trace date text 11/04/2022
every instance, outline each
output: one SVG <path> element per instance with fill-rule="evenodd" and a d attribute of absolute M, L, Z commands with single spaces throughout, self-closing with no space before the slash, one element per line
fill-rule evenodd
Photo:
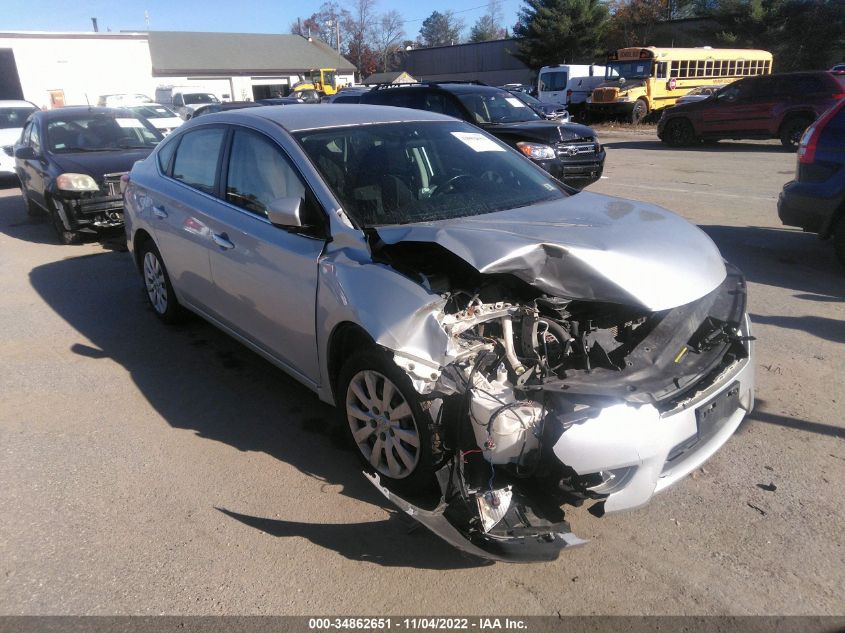
<path fill-rule="evenodd" d="M 505 617 L 478 617 L 474 618 L 458 617 L 411 617 L 407 618 L 353 617 L 336 617 L 334 618 L 309 618 L 308 623 L 308 629 L 315 630 L 348 629 L 379 630 L 398 629 L 421 630 L 466 630 L 470 629 L 489 630 L 524 630 L 528 628 L 527 624 L 524 619 Z"/>

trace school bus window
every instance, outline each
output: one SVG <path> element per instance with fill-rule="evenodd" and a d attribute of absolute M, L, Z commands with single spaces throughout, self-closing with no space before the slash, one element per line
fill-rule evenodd
<path fill-rule="evenodd" d="M 705 72 L 705 76 L 710 77 L 713 75 L 713 61 L 706 61 Z"/>
<path fill-rule="evenodd" d="M 673 61 L 672 63 L 671 61 L 670 76 L 672 78 L 677 78 L 679 75 L 679 66 L 680 62 L 678 61 Z"/>
<path fill-rule="evenodd" d="M 656 65 L 656 77 L 659 79 L 665 79 L 667 74 L 667 62 L 658 62 Z"/>

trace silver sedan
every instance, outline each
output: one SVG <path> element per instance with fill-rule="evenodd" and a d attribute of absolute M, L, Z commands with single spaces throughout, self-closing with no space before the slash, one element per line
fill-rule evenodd
<path fill-rule="evenodd" d="M 453 545 L 475 555 L 504 560 L 546 560 L 583 541 L 571 533 L 565 517 L 565 505 L 590 500 L 598 514 L 637 507 L 702 464 L 725 443 L 754 404 L 754 377 L 745 280 L 701 230 L 657 206 L 569 189 L 500 141 L 466 123 L 426 111 L 372 106 L 289 106 L 231 111 L 191 120 L 168 137 L 149 158 L 136 164 L 125 184 L 126 235 L 154 312 L 168 324 L 190 311 L 212 322 L 336 406 L 340 420 L 372 483 L 394 503 Z"/>

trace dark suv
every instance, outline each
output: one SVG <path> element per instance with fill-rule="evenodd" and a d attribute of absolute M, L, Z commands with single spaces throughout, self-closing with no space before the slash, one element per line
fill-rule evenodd
<path fill-rule="evenodd" d="M 779 138 L 786 149 L 795 150 L 803 133 L 815 119 L 845 95 L 845 72 L 815 71 L 757 76 L 739 80 L 726 86 L 710 97 L 700 101 L 675 106 L 665 110 L 658 124 L 658 135 L 662 141 L 673 146 L 691 145 L 701 140 L 768 138 Z"/>
<path fill-rule="evenodd" d="M 405 107 L 442 113 L 474 124 L 513 147 L 542 167 L 559 180 L 576 187 L 584 187 L 599 179 L 602 174 L 605 154 L 592 129 L 584 125 L 546 120 L 507 91 L 483 84 L 463 82 L 443 82 L 418 84 L 400 87 L 377 88 L 361 96 L 361 103 Z"/>
<path fill-rule="evenodd" d="M 801 140 L 798 152 L 798 160 L 795 180 L 788 182 L 781 193 L 778 202 L 778 215 L 785 225 L 801 227 L 804 231 L 817 233 L 821 239 L 833 238 L 835 254 L 845 267 L 845 98 L 810 126 Z"/>

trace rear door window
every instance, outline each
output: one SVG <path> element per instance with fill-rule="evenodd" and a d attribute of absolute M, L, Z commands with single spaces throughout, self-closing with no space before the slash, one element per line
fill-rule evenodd
<path fill-rule="evenodd" d="M 184 134 L 178 146 L 173 164 L 173 178 L 206 193 L 213 194 L 215 190 L 216 177 L 220 153 L 225 135 L 225 129 L 221 127 L 198 129 Z"/>
<path fill-rule="evenodd" d="M 567 85 L 568 76 L 567 72 L 551 71 L 540 74 L 540 90 L 545 91 L 560 91 L 565 90 Z"/>

